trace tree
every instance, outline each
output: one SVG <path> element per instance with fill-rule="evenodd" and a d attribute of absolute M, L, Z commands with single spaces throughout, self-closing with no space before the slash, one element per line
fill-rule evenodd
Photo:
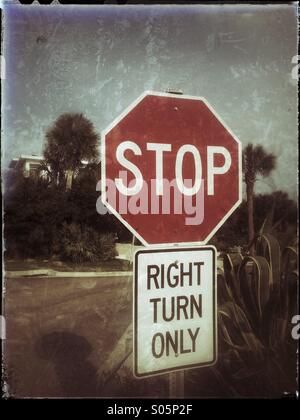
<path fill-rule="evenodd" d="M 288 246 L 294 246 L 297 242 L 297 203 L 289 197 L 287 193 L 280 190 L 267 194 L 259 194 L 255 195 L 255 199 L 253 204 L 254 212 L 254 231 L 261 234 L 268 233 L 276 237 L 283 249 Z M 210 243 L 216 246 L 218 250 L 228 252 L 233 245 L 245 247 L 248 242 L 248 236 L 247 221 L 248 217 L 247 210 L 247 203 L 244 199 L 241 204 L 232 215 L 221 227 L 210 241 Z"/>
<path fill-rule="evenodd" d="M 260 145 L 255 146 L 249 143 L 243 150 L 243 167 L 244 181 L 246 185 L 247 204 L 248 212 L 248 235 L 249 243 L 251 243 L 254 237 L 254 214 L 253 209 L 254 191 L 254 187 L 259 175 L 263 177 L 267 177 L 270 173 L 276 166 L 276 157 L 272 154 L 266 152 L 264 148 Z M 253 253 L 253 247 L 251 247 L 250 252 Z"/>
<path fill-rule="evenodd" d="M 99 137 L 95 130 L 93 125 L 83 114 L 73 113 L 65 113 L 60 116 L 48 130 L 46 133 L 46 144 L 44 149 L 45 167 L 49 166 L 52 177 L 56 185 L 62 185 L 67 174 L 66 188 L 71 190 L 73 175 L 75 170 L 79 169 L 82 161 L 86 160 L 90 162 L 96 160 L 98 156 L 98 151 Z"/>

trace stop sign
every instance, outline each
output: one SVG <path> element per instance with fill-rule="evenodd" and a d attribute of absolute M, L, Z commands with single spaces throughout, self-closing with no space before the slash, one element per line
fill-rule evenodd
<path fill-rule="evenodd" d="M 153 244 L 206 243 L 237 207 L 241 201 L 241 144 L 204 98 L 156 92 L 145 92 L 115 120 L 102 134 L 102 201 L 144 245 Z"/>

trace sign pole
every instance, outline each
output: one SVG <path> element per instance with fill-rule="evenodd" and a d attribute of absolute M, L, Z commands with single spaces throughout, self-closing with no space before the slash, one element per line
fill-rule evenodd
<path fill-rule="evenodd" d="M 169 398 L 172 399 L 184 398 L 184 370 L 180 371 L 178 371 L 169 373 Z"/>
<path fill-rule="evenodd" d="M 178 372 L 173 372 L 169 373 L 169 398 L 173 399 L 180 398 L 184 398 L 184 371 L 176 371 Z M 182 91 L 172 90 L 168 90 L 165 92 L 181 95 L 184 93 Z"/>

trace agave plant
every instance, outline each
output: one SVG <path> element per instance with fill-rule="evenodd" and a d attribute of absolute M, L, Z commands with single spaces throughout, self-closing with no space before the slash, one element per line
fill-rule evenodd
<path fill-rule="evenodd" d="M 218 362 L 213 368 L 207 368 L 205 375 L 212 374 L 207 380 L 215 379 L 215 383 L 219 386 L 218 395 L 233 397 L 272 397 L 281 396 L 285 393 L 296 393 L 296 364 L 297 342 L 291 338 L 291 317 L 297 313 L 297 292 L 298 278 L 296 249 L 289 247 L 281 252 L 279 244 L 275 237 L 268 233 L 262 233 L 254 239 L 255 256 L 236 254 L 222 254 L 223 264 L 223 270 L 219 270 L 217 278 L 218 284 L 218 341 L 219 351 Z M 199 378 L 203 377 L 203 370 L 196 370 L 187 376 L 194 389 L 199 382 Z M 204 390 L 200 386 L 198 396 Z M 211 390 L 211 396 L 215 395 L 215 390 Z"/>

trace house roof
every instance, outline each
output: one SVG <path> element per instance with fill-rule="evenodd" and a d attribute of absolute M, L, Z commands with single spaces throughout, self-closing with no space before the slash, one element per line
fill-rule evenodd
<path fill-rule="evenodd" d="M 31 155 L 21 155 L 20 157 L 12 159 L 9 165 L 10 168 L 16 168 L 20 162 L 29 161 L 40 162 L 44 160 L 43 156 Z"/>

